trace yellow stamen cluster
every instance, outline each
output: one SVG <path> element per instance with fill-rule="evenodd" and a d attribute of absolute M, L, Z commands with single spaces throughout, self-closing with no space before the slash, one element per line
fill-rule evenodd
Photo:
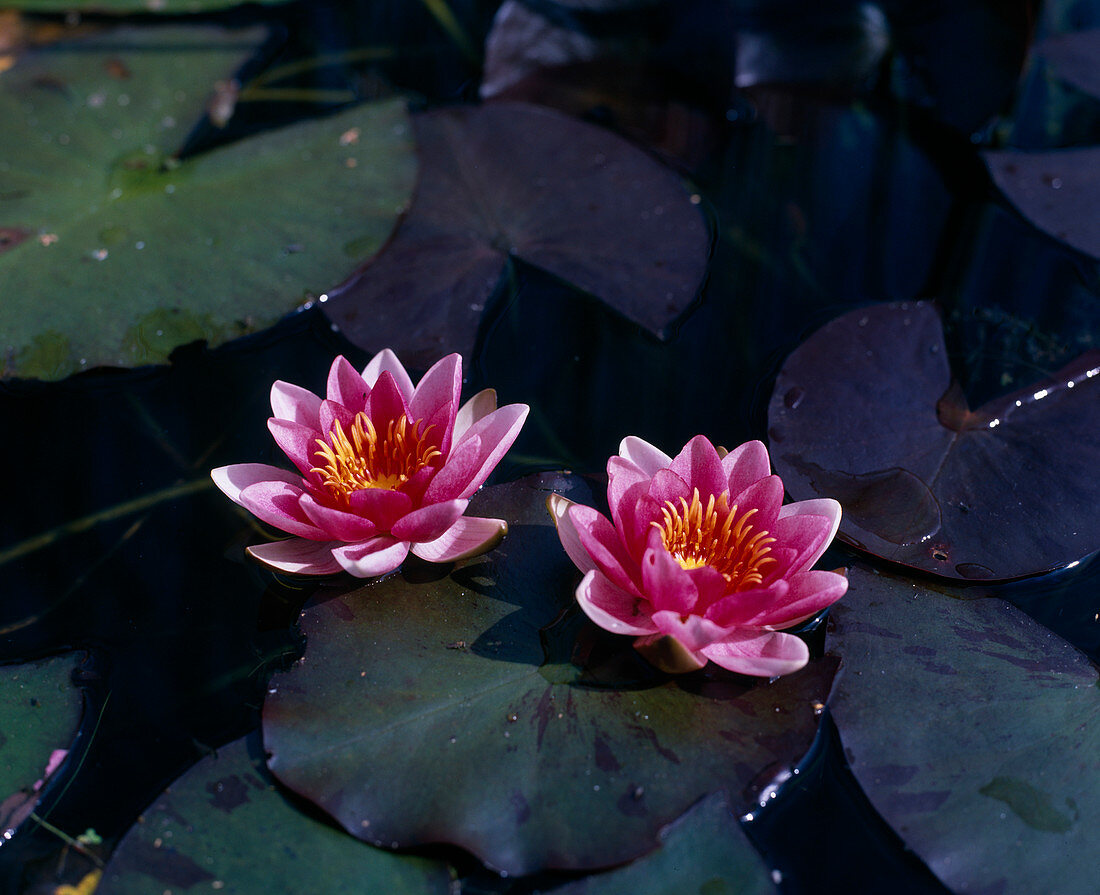
<path fill-rule="evenodd" d="M 709 566 L 721 573 L 736 591 L 762 585 L 764 567 L 776 559 L 767 555 L 776 539 L 765 530 L 755 531 L 749 520 L 757 511 L 755 507 L 739 515 L 737 505 L 728 507 L 727 491 L 716 498 L 711 494 L 704 508 L 698 489 L 694 489 L 690 504 L 685 498 L 679 498 L 680 507 L 668 500 L 661 510 L 665 523 L 652 522 L 661 532 L 663 544 L 680 566 L 687 570 Z"/>
<path fill-rule="evenodd" d="M 422 419 L 410 424 L 404 415 L 388 423 L 384 435 L 380 435 L 371 420 L 364 412 L 359 412 L 346 433 L 339 420 L 334 421 L 327 440 L 316 439 L 319 449 L 313 453 L 322 464 L 312 470 L 321 477 L 321 483 L 334 497 L 345 503 L 354 491 L 367 488 L 396 490 L 418 471 L 441 456 L 441 451 L 426 438 L 434 425 L 420 431 Z"/>

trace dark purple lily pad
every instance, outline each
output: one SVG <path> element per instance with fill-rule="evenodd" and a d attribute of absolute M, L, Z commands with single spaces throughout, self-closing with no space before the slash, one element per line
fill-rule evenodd
<path fill-rule="evenodd" d="M 414 117 L 421 168 L 413 205 L 382 253 L 329 293 L 326 312 L 354 343 L 371 352 L 391 346 L 408 364 L 425 365 L 450 350 L 471 354 L 482 314 L 510 257 L 521 259 L 592 294 L 632 320 L 659 335 L 687 309 L 701 285 L 706 271 L 709 242 L 706 224 L 677 175 L 612 133 L 549 110 L 517 103 L 495 103 L 487 106 L 448 108 Z"/>
<path fill-rule="evenodd" d="M 1004 895 L 1093 891 L 1100 854 L 1100 701 L 1096 669 L 1074 648 L 1006 602 L 993 598 L 964 599 L 959 590 L 937 590 L 860 568 L 851 570 L 849 592 L 833 610 L 827 649 L 842 661 L 829 702 L 852 770 L 873 804 L 901 837 L 952 891 Z"/>
<path fill-rule="evenodd" d="M 1100 204 L 1100 146 L 1039 152 L 1009 150 L 985 152 L 983 156 L 997 186 L 1028 221 L 1056 239 L 1096 259 L 1100 259 L 1100 215 L 1096 212 Z"/>
<path fill-rule="evenodd" d="M 813 704 L 830 685 L 834 663 L 817 660 L 800 672 L 768 684 L 716 670 L 669 682 L 636 657 L 628 638 L 604 637 L 576 609 L 573 594 L 579 575 L 563 552 L 544 504 L 552 489 L 576 497 L 584 488 L 574 476 L 546 475 L 488 489 L 477 495 L 470 512 L 508 519 L 511 533 L 496 551 L 435 580 L 419 581 L 409 572 L 310 604 L 300 619 L 308 644 L 302 663 L 273 679 L 264 708 L 264 741 L 271 753 L 270 768 L 282 782 L 319 805 L 354 835 L 374 843 L 404 847 L 443 841 L 463 846 L 496 870 L 522 875 L 546 868 L 593 869 L 623 863 L 657 848 L 660 830 L 708 793 L 725 790 L 735 811 L 747 810 L 777 774 L 797 763 L 811 744 L 817 725 Z"/>
<path fill-rule="evenodd" d="M 1096 64 L 1100 56 L 1100 27 L 1086 30 L 1055 35 L 1044 40 L 1037 46 L 1035 52 L 1049 64 L 1057 75 L 1071 85 L 1095 97 L 1100 98 L 1100 67 Z"/>
<path fill-rule="evenodd" d="M 340 831 L 300 811 L 277 787 L 264 766 L 264 750 L 258 734 L 224 745 L 173 783 L 141 816 L 120 843 L 104 873 L 99 895 L 144 895 L 151 892 L 216 890 L 234 895 L 298 895 L 309 891 L 386 893 L 391 895 L 447 895 L 451 874 L 442 862 L 382 851 L 349 838 Z"/>
<path fill-rule="evenodd" d="M 835 496 L 844 506 L 841 538 L 880 557 L 951 578 L 1002 580 L 1032 575 L 1078 560 L 1100 548 L 1100 479 L 1095 472 L 1100 459 L 1100 353 L 1084 354 L 1048 379 L 970 412 L 960 389 L 953 384 L 939 315 L 931 304 L 918 302 L 873 306 L 847 313 L 826 325 L 791 354 L 778 377 L 769 410 L 772 460 L 794 499 Z"/>

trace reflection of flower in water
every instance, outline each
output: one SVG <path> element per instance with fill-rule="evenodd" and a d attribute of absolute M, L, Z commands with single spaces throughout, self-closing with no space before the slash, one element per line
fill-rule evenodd
<path fill-rule="evenodd" d="M 847 589 L 847 577 L 836 572 L 810 570 L 837 532 L 842 509 L 834 499 L 814 499 L 782 506 L 783 486 L 779 477 L 771 474 L 767 450 L 761 442 L 749 442 L 724 456 L 703 436 L 696 436 L 674 460 L 641 439 L 628 436 L 608 463 L 608 500 L 613 522 L 594 510 L 555 495 L 547 501 L 567 553 L 584 574 L 576 596 L 587 616 L 608 631 L 636 636 L 635 647 L 654 664 L 667 671 L 690 671 L 710 661 L 736 672 L 769 677 L 797 670 L 808 662 L 808 646 L 798 637 L 778 631 L 803 622 L 840 598 Z"/>
<path fill-rule="evenodd" d="M 529 410 L 517 403 L 497 409 L 495 392 L 485 389 L 460 408 L 461 358 L 455 353 L 435 363 L 415 388 L 398 358 L 388 348 L 375 356 L 361 375 L 341 356 L 331 366 L 325 400 L 296 385 L 278 381 L 272 386 L 270 430 L 277 443 L 298 468 L 298 474 L 262 464 L 238 464 L 212 470 L 213 480 L 230 498 L 266 522 L 297 537 L 248 548 L 259 561 L 280 570 L 302 574 L 327 574 L 344 569 L 358 577 L 382 575 L 397 568 L 410 551 L 428 561 L 447 562 L 490 550 L 506 533 L 505 521 L 462 516 L 471 498 L 515 440 Z"/>

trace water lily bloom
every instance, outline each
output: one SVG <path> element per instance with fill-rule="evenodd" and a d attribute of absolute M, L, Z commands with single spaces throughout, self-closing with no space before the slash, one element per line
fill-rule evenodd
<path fill-rule="evenodd" d="M 767 448 L 756 440 L 722 454 L 703 436 L 693 438 L 674 459 L 641 439 L 630 436 L 608 463 L 610 520 L 593 509 L 554 495 L 547 501 L 562 544 L 584 576 L 575 594 L 581 607 L 596 624 L 612 632 L 636 636 L 635 647 L 652 663 L 671 673 L 694 670 L 710 662 L 747 675 L 772 676 L 796 671 L 808 662 L 808 647 L 799 637 L 781 631 L 805 621 L 840 598 L 848 588 L 845 574 L 811 569 L 836 534 L 841 518 L 841 506 L 833 499 L 814 499 L 783 505 L 783 484 L 771 471 Z"/>
<path fill-rule="evenodd" d="M 276 381 L 271 390 L 272 417 L 267 425 L 276 442 L 297 468 L 297 473 L 255 462 L 215 468 L 211 477 L 226 495 L 267 523 L 296 537 L 248 548 L 251 555 L 272 568 L 299 574 L 327 574 L 345 570 L 358 577 L 380 576 L 398 568 L 410 552 L 427 561 L 448 562 L 482 553 L 499 543 L 508 528 L 503 520 L 463 516 L 470 499 L 516 439 L 529 410 L 526 405 L 514 404 L 497 409 L 494 390 L 481 391 L 460 408 L 461 358 L 455 353 L 434 364 L 416 386 L 394 353 L 387 348 L 375 356 L 360 375 L 342 355 L 330 366 L 325 399 L 291 383 Z"/>

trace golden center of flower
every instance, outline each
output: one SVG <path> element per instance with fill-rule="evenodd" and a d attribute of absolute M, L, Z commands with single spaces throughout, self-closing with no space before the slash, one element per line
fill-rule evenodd
<path fill-rule="evenodd" d="M 423 420 L 418 420 L 410 425 L 405 415 L 389 422 L 384 433 L 380 433 L 366 413 L 359 412 L 346 432 L 338 419 L 334 422 L 327 439 L 316 439 L 319 449 L 313 453 L 320 464 L 311 470 L 320 476 L 322 486 L 338 499 L 345 503 L 354 491 L 369 488 L 396 490 L 417 472 L 441 456 L 441 451 L 426 438 L 433 426 L 420 430 Z"/>
<path fill-rule="evenodd" d="M 749 520 L 758 511 L 754 507 L 740 514 L 737 505 L 728 506 L 728 492 L 723 492 L 717 499 L 711 494 L 704 508 L 696 488 L 690 502 L 680 497 L 679 506 L 668 500 L 662 509 L 663 523 L 655 520 L 652 524 L 661 531 L 663 545 L 685 571 L 708 565 L 722 574 L 736 591 L 763 584 L 763 569 L 776 559 L 768 555 L 775 540 L 766 530 L 757 530 Z"/>

